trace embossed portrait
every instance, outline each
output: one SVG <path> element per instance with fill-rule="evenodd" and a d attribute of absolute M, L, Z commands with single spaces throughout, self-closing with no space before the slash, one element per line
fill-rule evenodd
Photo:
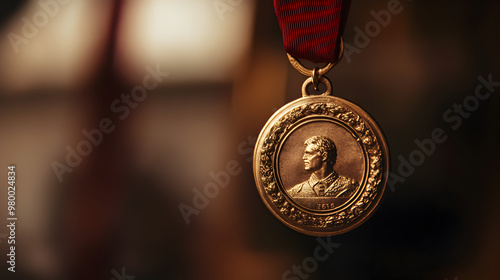
<path fill-rule="evenodd" d="M 337 148 L 333 140 L 325 136 L 314 136 L 307 139 L 304 144 L 305 148 L 302 157 L 305 170 L 311 174 L 308 180 L 298 184 L 289 190 L 289 194 L 293 197 L 320 197 L 349 198 L 357 189 L 360 185 L 356 180 L 338 174 L 334 169 L 337 158 Z"/>
<path fill-rule="evenodd" d="M 285 136 L 278 152 L 277 163 L 279 181 L 287 196 L 298 206 L 311 210 L 330 211 L 342 206 L 357 194 L 365 177 L 366 158 L 359 139 L 354 133 L 341 123 L 327 118 L 316 118 L 306 120 L 295 127 Z"/>

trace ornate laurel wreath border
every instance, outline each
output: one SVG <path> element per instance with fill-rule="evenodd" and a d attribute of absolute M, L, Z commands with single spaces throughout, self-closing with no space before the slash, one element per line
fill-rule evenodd
<path fill-rule="evenodd" d="M 378 187 L 383 173 L 382 160 L 382 153 L 376 137 L 373 134 L 367 127 L 362 118 L 358 115 L 344 107 L 331 103 L 310 103 L 293 109 L 282 117 L 273 125 L 264 141 L 261 149 L 260 164 L 260 173 L 266 194 L 281 213 L 290 219 L 301 225 L 306 225 L 318 228 L 332 228 L 342 226 L 349 223 L 362 215 L 365 210 L 369 207 L 375 198 L 378 192 Z M 350 207 L 338 213 L 334 213 L 329 215 L 313 215 L 304 212 L 290 204 L 286 199 L 276 184 L 277 180 L 275 174 L 273 161 L 275 153 L 279 143 L 284 135 L 299 121 L 304 118 L 313 114 L 329 116 L 344 123 L 354 130 L 360 138 L 362 143 L 369 155 L 369 175 L 367 183 L 359 199 Z"/>

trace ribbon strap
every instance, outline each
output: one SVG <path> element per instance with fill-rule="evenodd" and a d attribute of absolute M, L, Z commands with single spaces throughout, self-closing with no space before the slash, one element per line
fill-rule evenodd
<path fill-rule="evenodd" d="M 282 33 L 286 52 L 296 58 L 305 59 L 318 63 L 327 63 L 336 62 L 338 56 L 341 37 L 344 29 L 350 5 L 351 0 L 274 0 L 275 11 L 277 16 Z"/>

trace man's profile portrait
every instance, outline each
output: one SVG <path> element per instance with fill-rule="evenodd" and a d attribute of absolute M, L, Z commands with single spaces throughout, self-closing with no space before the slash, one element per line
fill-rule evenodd
<path fill-rule="evenodd" d="M 305 148 L 304 153 L 302 158 L 304 162 L 304 167 L 306 171 L 313 172 L 307 181 L 298 184 L 289 190 L 289 194 L 293 197 L 328 197 L 341 198 L 350 197 L 357 189 L 359 185 L 356 180 L 339 175 L 333 168 L 336 162 L 337 156 L 337 149 L 334 142 L 326 136 L 312 136 L 304 142 Z"/>

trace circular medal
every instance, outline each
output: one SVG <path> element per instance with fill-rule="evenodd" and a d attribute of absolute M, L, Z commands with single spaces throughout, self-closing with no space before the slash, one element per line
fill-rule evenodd
<path fill-rule="evenodd" d="M 279 220 L 294 230 L 305 234 L 317 236 L 326 236 L 344 233 L 360 225 L 371 216 L 382 199 L 388 178 L 389 168 L 389 155 L 387 143 L 378 125 L 362 108 L 348 101 L 331 95 L 331 84 L 324 75 L 341 60 L 343 53 L 343 42 L 341 34 L 344 27 L 351 0 L 339 0 L 316 2 L 293 0 L 273 0 L 282 33 L 285 47 L 291 64 L 301 73 L 309 77 L 303 84 L 301 98 L 284 106 L 273 115 L 263 128 L 256 143 L 254 154 L 254 175 L 258 190 L 264 203 Z M 328 63 L 324 68 L 308 69 L 301 65 L 293 56 L 317 63 Z M 327 86 L 325 94 L 312 96 L 307 93 L 307 88 L 311 83 L 316 91 L 320 82 Z"/>
<path fill-rule="evenodd" d="M 374 120 L 360 107 L 348 101 L 331 95 L 330 82 L 324 76 L 319 76 L 319 82 L 327 85 L 327 91 L 322 95 L 307 95 L 307 86 L 314 81 L 314 76 L 306 80 L 302 89 L 303 97 L 284 106 L 272 116 L 262 130 L 257 141 L 254 154 L 254 175 L 261 198 L 272 213 L 282 222 L 296 231 L 313 236 L 328 236 L 344 233 L 360 225 L 370 217 L 377 207 L 384 193 L 389 171 L 389 157 L 388 146 L 381 130 Z"/>

